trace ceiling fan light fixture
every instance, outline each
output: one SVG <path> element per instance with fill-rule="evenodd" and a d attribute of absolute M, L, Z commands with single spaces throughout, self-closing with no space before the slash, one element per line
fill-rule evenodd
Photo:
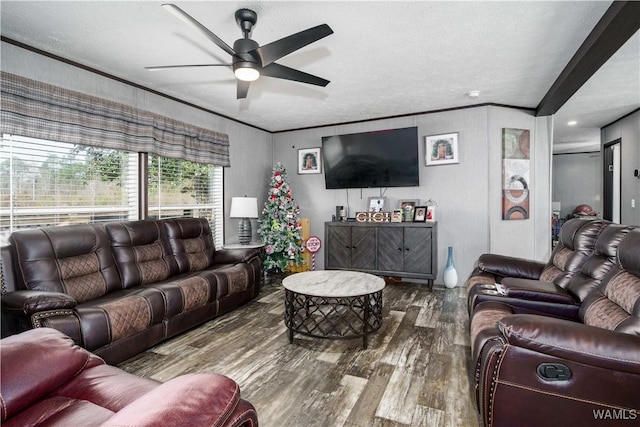
<path fill-rule="evenodd" d="M 251 62 L 242 61 L 234 64 L 234 73 L 237 79 L 249 82 L 257 80 L 261 76 L 255 64 Z"/>

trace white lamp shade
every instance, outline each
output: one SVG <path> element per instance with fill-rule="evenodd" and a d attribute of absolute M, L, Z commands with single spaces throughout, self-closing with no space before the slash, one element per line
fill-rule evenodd
<path fill-rule="evenodd" d="M 230 218 L 258 218 L 257 198 L 249 197 L 233 197 L 231 203 Z"/>

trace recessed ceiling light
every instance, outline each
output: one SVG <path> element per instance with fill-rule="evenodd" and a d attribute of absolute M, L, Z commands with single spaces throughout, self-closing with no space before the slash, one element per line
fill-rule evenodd
<path fill-rule="evenodd" d="M 569 121 L 567 124 L 567 125 L 572 126 L 573 126 L 577 125 L 577 121 L 573 120 L 574 121 Z"/>
<path fill-rule="evenodd" d="M 468 98 L 473 99 L 475 99 L 479 97 L 480 95 L 480 91 L 474 90 L 473 91 L 469 91 L 467 94 Z"/>

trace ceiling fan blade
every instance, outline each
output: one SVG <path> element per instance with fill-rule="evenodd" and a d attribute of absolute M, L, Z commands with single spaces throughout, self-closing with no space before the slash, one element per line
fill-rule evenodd
<path fill-rule="evenodd" d="M 221 39 L 200 23 L 177 6 L 173 4 L 162 4 L 163 8 L 187 24 L 198 30 L 231 56 L 235 55 L 235 51 Z"/>
<path fill-rule="evenodd" d="M 296 81 L 325 87 L 330 81 L 304 72 L 291 68 L 275 63 L 273 63 L 261 69 L 260 73 L 265 76 Z"/>
<path fill-rule="evenodd" d="M 146 69 L 150 71 L 156 71 L 161 70 L 178 68 L 197 67 L 204 67 L 221 66 L 225 66 L 229 67 L 233 65 L 231 64 L 193 64 L 189 65 L 173 65 L 157 66 L 143 67 Z"/>
<path fill-rule="evenodd" d="M 251 83 L 247 81 L 237 80 L 237 99 L 243 99 L 247 97 L 248 92 L 250 84 Z"/>
<path fill-rule="evenodd" d="M 333 31 L 326 23 L 318 26 L 305 30 L 257 48 L 250 53 L 256 52 L 260 58 L 263 67 L 268 65 L 290 53 L 333 33 Z"/>

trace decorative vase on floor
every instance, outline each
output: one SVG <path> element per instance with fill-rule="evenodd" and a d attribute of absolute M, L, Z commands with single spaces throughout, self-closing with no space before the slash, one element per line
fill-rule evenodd
<path fill-rule="evenodd" d="M 453 247 L 449 245 L 448 250 L 448 256 L 447 261 L 444 272 L 444 283 L 447 288 L 452 288 L 456 287 L 458 280 L 457 272 L 455 268 L 453 257 Z"/>

